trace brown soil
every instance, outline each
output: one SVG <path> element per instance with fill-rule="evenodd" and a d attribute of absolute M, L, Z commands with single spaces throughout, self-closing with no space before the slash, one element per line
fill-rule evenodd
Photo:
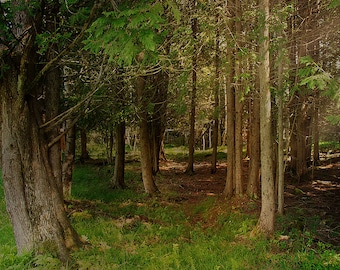
<path fill-rule="evenodd" d="M 340 163 L 325 164 L 310 172 L 309 179 L 299 183 L 287 174 L 285 179 L 286 183 L 285 188 L 285 211 L 286 215 L 292 215 L 296 221 L 291 226 L 302 231 L 306 230 L 312 230 L 315 235 L 315 240 L 327 244 L 331 244 L 335 247 L 340 247 Z M 220 204 L 213 211 L 212 219 L 216 219 L 222 204 L 227 206 L 231 209 L 238 209 L 251 214 L 259 214 L 260 208 L 260 200 L 251 200 L 244 196 L 226 201 L 222 194 L 225 184 L 227 164 L 223 162 L 218 164 L 216 174 L 210 174 L 210 162 L 199 162 L 195 163 L 194 168 L 195 173 L 192 175 L 185 174 L 186 163 L 180 163 L 171 161 L 161 162 L 161 175 L 157 181 L 157 184 L 161 190 L 177 194 L 172 200 L 182 204 L 185 207 L 191 208 L 198 202 L 206 199 L 212 196 L 217 197 Z M 247 162 L 244 162 L 244 180 L 246 183 Z M 205 220 L 206 224 L 210 222 Z"/>

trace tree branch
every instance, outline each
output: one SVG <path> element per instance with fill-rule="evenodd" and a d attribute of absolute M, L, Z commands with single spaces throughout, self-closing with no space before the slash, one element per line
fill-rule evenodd
<path fill-rule="evenodd" d="M 46 73 L 52 68 L 54 64 L 58 61 L 77 45 L 80 41 L 84 35 L 85 31 L 87 30 L 91 23 L 95 15 L 99 5 L 98 2 L 100 1 L 96 1 L 93 6 L 89 16 L 77 37 L 75 38 L 71 44 L 63 50 L 53 59 L 47 63 L 37 75 L 34 79 L 29 86 L 27 91 L 29 92 L 31 89 L 35 87 L 35 86 Z"/>

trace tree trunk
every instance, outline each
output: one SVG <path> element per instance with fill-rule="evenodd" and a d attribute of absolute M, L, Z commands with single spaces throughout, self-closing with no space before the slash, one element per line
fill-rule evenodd
<path fill-rule="evenodd" d="M 145 92 L 145 87 L 146 79 L 143 77 L 137 77 L 136 90 L 139 102 L 140 133 L 141 160 L 142 178 L 144 186 L 146 193 L 151 195 L 159 191 L 157 188 L 154 181 L 152 161 L 151 155 L 152 143 L 150 137 L 150 131 L 147 112 L 147 100 Z"/>
<path fill-rule="evenodd" d="M 154 109 L 152 114 L 152 118 L 150 119 L 152 147 L 152 152 L 153 174 L 156 175 L 159 171 L 159 165 L 160 157 L 162 150 L 161 148 L 166 125 L 167 99 L 168 87 L 169 81 L 169 77 L 167 73 L 163 72 L 159 72 L 150 78 L 152 79 L 150 91 L 152 91 L 150 101 L 154 104 Z M 164 150 L 163 153 L 164 156 Z"/>
<path fill-rule="evenodd" d="M 233 84 L 235 60 L 234 47 L 230 46 L 231 50 L 227 52 L 228 64 L 229 62 L 228 69 L 226 92 L 226 103 L 227 107 L 226 116 L 227 121 L 226 125 L 227 141 L 227 172 L 226 183 L 223 194 L 228 198 L 232 197 L 234 195 L 235 177 L 235 89 Z M 229 29 L 234 29 L 234 22 L 231 20 L 229 27 Z M 234 13 L 234 12 L 232 7 L 230 11 L 232 18 Z M 231 41 L 233 37 L 230 35 Z"/>
<path fill-rule="evenodd" d="M 314 100 L 313 125 L 313 166 L 318 165 L 320 165 L 320 156 L 319 143 L 320 139 L 319 130 L 319 111 L 320 97 L 319 92 L 318 90 L 314 97 L 315 101 Z"/>
<path fill-rule="evenodd" d="M 80 128 L 81 147 L 81 154 L 80 158 L 81 162 L 84 162 L 90 158 L 89 155 L 87 148 L 87 133 L 85 128 Z"/>
<path fill-rule="evenodd" d="M 188 145 L 189 143 L 189 151 L 188 164 L 186 169 L 186 173 L 191 174 L 195 173 L 194 172 L 194 162 L 195 140 L 195 116 L 196 112 L 197 78 L 197 52 L 198 54 L 197 47 L 197 41 L 198 25 L 197 18 L 193 18 L 191 28 L 192 26 L 192 33 L 194 41 L 194 48 L 192 60 L 192 90 L 191 94 L 190 117 L 190 124 L 189 122 L 190 127 L 189 140 Z"/>
<path fill-rule="evenodd" d="M 113 164 L 114 159 L 113 155 L 114 145 L 114 139 L 115 135 L 113 129 L 112 131 L 112 127 L 108 128 L 110 129 L 108 137 L 109 137 L 108 140 L 108 162 L 109 164 Z M 125 140 L 124 143 L 125 145 Z"/>
<path fill-rule="evenodd" d="M 235 121 L 235 176 L 235 195 L 243 195 L 243 185 L 242 180 L 243 174 L 242 170 L 243 162 L 243 145 L 242 128 L 243 98 L 243 94 L 240 77 L 241 77 L 241 67 L 242 57 L 239 51 L 237 50 L 236 58 L 235 63 Z M 240 22 L 241 14 L 241 1 L 235 0 L 235 14 L 236 20 L 235 25 L 236 37 L 241 37 L 241 20 Z M 241 46 L 240 42 L 237 46 Z"/>
<path fill-rule="evenodd" d="M 125 167 L 125 122 L 121 121 L 123 122 L 118 123 L 115 128 L 115 150 L 116 148 L 115 161 L 114 173 L 111 184 L 113 188 L 117 188 L 122 189 L 126 188 L 124 179 Z"/>
<path fill-rule="evenodd" d="M 220 62 L 219 57 L 219 40 L 220 36 L 219 29 L 219 16 L 217 13 L 216 18 L 216 22 L 217 26 L 216 30 L 215 51 L 215 81 L 214 102 L 214 119 L 213 128 L 212 149 L 213 147 L 211 166 L 211 172 L 212 174 L 216 173 L 217 153 L 218 142 L 219 136 L 219 110 L 220 112 L 219 95 L 220 95 L 219 90 L 220 85 L 219 82 L 220 75 L 219 62 Z"/>
<path fill-rule="evenodd" d="M 278 172 L 277 175 L 278 197 L 277 195 L 278 201 L 278 213 L 283 216 L 284 212 L 284 157 L 284 147 L 283 134 L 284 130 L 283 121 L 283 101 L 284 97 L 283 84 L 283 59 L 278 64 L 278 85 L 277 101 L 278 113 L 277 130 L 278 142 L 277 168 Z M 279 59 L 282 59 L 282 55 L 280 55 Z"/>
<path fill-rule="evenodd" d="M 159 159 L 160 153 L 161 141 L 161 137 L 162 131 L 160 126 L 159 123 L 152 122 L 150 125 L 151 134 L 151 149 L 152 167 L 153 175 L 156 175 L 159 171 L 159 163 L 160 157 Z"/>
<path fill-rule="evenodd" d="M 63 191 L 64 197 L 65 199 L 69 199 L 71 197 L 72 181 L 74 165 L 76 146 L 76 134 L 75 125 L 73 125 L 72 120 L 67 120 L 66 123 L 66 130 L 68 130 L 65 136 L 66 136 L 65 149 L 65 155 L 64 160 L 62 166 L 62 175 Z M 68 125 L 72 125 L 71 127 Z"/>
<path fill-rule="evenodd" d="M 251 198 L 258 198 L 259 194 L 260 172 L 260 101 L 258 93 L 255 89 L 252 94 L 252 103 L 250 107 L 250 129 L 248 138 L 250 147 L 249 148 L 249 167 L 247 191 L 247 195 Z"/>
<path fill-rule="evenodd" d="M 0 87 L 2 111 L 2 174 L 5 193 L 6 207 L 11 219 L 18 252 L 21 253 L 29 251 L 42 252 L 49 252 L 56 255 L 65 263 L 69 258 L 69 251 L 81 245 L 80 239 L 68 220 L 64 207 L 61 180 L 61 165 L 60 150 L 57 154 L 56 149 L 60 149 L 58 144 L 51 148 L 48 146 L 52 133 L 56 132 L 56 129 L 47 133 L 38 127 L 44 122 L 55 116 L 57 106 L 49 107 L 52 97 L 59 98 L 59 84 L 54 85 L 50 83 L 59 75 L 50 73 L 42 79 L 42 87 L 30 84 L 38 71 L 36 63 L 37 58 L 34 44 L 36 27 L 39 23 L 32 26 L 33 20 L 28 14 L 28 10 L 21 10 L 15 14 L 12 32 L 21 40 L 19 44 L 15 49 L 15 54 L 7 57 L 6 62 L 10 66 L 5 75 L 1 80 Z M 12 1 L 13 8 L 18 7 L 20 1 Z M 44 94 L 51 95 L 45 99 Z M 49 60 L 47 55 L 45 61 Z"/>
<path fill-rule="evenodd" d="M 295 93 L 294 96 L 293 102 L 295 117 L 291 119 L 292 132 L 291 147 L 291 152 L 292 160 L 290 165 L 294 174 L 298 181 L 302 178 L 307 174 L 307 163 L 310 162 L 310 150 L 307 149 L 307 140 L 310 135 L 310 117 L 308 114 L 308 102 L 306 102 L 307 97 L 303 94 Z M 308 146 L 311 147 L 311 145 Z"/>
<path fill-rule="evenodd" d="M 259 71 L 260 87 L 260 130 L 261 152 L 261 199 L 262 203 L 260 216 L 256 227 L 253 233 L 260 232 L 270 236 L 274 231 L 275 207 L 274 180 L 272 158 L 273 151 L 272 150 L 271 113 L 270 73 L 269 44 L 269 0 L 260 0 L 260 11 L 262 11 L 261 22 L 263 24 L 260 37 L 260 47 L 259 51 L 260 63 Z"/>

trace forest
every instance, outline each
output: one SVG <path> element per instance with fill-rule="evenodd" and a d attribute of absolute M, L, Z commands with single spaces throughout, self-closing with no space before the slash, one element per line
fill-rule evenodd
<path fill-rule="evenodd" d="M 229 1 L 173 0 L 135 0 L 129 1 L 79 0 L 0 0 L 0 94 L 1 108 L 0 253 L 0 269 L 312 269 L 340 269 L 340 225 L 340 117 L 338 112 L 340 104 L 340 0 Z"/>

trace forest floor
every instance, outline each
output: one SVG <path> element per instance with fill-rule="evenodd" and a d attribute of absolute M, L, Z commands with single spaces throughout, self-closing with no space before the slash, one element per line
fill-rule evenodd
<path fill-rule="evenodd" d="M 309 177 L 299 182 L 287 174 L 285 178 L 285 215 L 291 215 L 295 221 L 291 223 L 291 230 L 295 229 L 300 231 L 311 230 L 314 232 L 313 241 L 316 243 L 321 242 L 325 244 L 330 244 L 337 248 L 340 248 L 340 162 L 337 159 L 325 161 L 319 166 L 309 173 Z M 161 163 L 161 176 L 157 184 L 161 190 L 172 191 L 178 195 L 172 199 L 178 203 L 183 204 L 183 208 L 191 215 L 191 222 L 201 222 L 202 226 L 210 227 L 209 220 L 213 223 L 219 213 L 226 205 L 232 210 L 237 210 L 249 214 L 259 215 L 260 210 L 260 199 L 250 199 L 245 195 L 227 201 L 222 194 L 225 183 L 227 166 L 225 162 L 218 163 L 216 174 L 211 174 L 210 167 L 210 162 L 203 161 L 195 163 L 194 168 L 195 173 L 192 175 L 185 174 L 186 162 L 175 162 L 170 160 Z M 210 214 L 210 219 L 206 217 L 203 218 L 199 215 L 193 215 L 190 209 L 199 202 L 205 200 L 212 196 L 217 197 L 219 203 Z M 244 180 L 246 183 L 248 162 L 244 162 Z"/>

